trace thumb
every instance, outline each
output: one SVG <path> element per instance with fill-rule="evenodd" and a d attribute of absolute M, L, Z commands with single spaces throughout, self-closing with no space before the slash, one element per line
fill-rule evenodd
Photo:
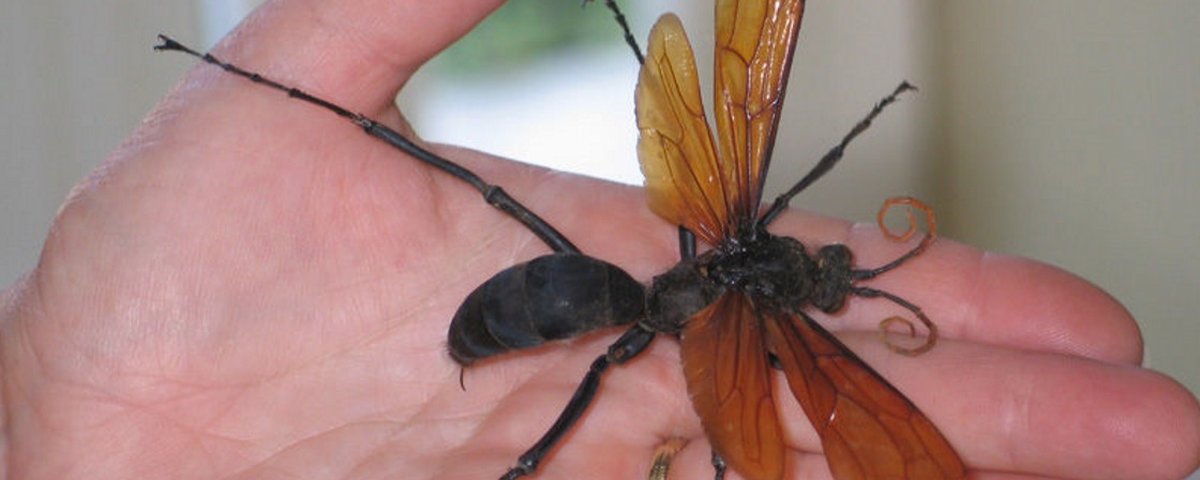
<path fill-rule="evenodd" d="M 503 0 L 348 0 L 332 2 L 319 0 L 272 0 L 257 9 L 214 49 L 214 53 L 224 59 L 253 71 L 269 72 L 274 79 L 330 99 L 354 111 L 379 112 L 391 106 L 398 91 L 421 65 L 462 36 L 501 4 Z"/>

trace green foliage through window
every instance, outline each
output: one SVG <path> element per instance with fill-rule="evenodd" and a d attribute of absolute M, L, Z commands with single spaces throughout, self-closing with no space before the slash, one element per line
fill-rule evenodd
<path fill-rule="evenodd" d="M 446 74 L 467 76 L 489 71 L 509 69 L 519 66 L 555 50 L 594 46 L 624 45 L 621 34 L 610 12 L 599 2 L 593 2 L 584 7 L 581 0 L 510 0 L 466 37 L 441 55 L 437 61 L 437 68 Z"/>

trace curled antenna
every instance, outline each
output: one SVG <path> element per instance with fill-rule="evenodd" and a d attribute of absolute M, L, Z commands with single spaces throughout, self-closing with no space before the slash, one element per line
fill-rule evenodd
<path fill-rule="evenodd" d="M 894 242 L 907 242 L 919 231 L 915 210 L 924 213 L 927 230 L 925 235 L 915 247 L 891 262 L 873 269 L 855 270 L 850 273 L 854 282 L 870 279 L 895 268 L 926 250 L 937 237 L 936 219 L 931 207 L 912 197 L 892 197 L 884 202 L 877 215 L 877 221 L 885 237 Z M 879 332 L 881 340 L 891 351 L 911 356 L 919 355 L 928 351 L 936 344 L 938 337 L 938 328 L 918 306 L 894 294 L 870 287 L 855 286 L 850 289 L 852 294 L 866 298 L 884 298 L 910 311 L 928 331 L 925 341 L 916 347 L 907 347 L 894 343 L 889 335 L 892 325 L 899 324 L 907 329 L 910 337 L 916 337 L 917 329 L 911 320 L 897 316 L 888 317 L 879 323 Z M 886 226 L 885 219 L 891 208 L 900 205 L 908 206 L 904 214 L 909 226 L 902 232 L 898 233 Z"/>

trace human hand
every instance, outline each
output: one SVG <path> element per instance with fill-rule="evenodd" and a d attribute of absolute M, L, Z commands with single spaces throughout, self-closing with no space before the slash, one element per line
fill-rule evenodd
<path fill-rule="evenodd" d="M 14 478 L 496 478 L 550 425 L 590 363 L 618 333 L 606 332 L 481 362 L 466 372 L 466 392 L 458 386 L 458 370 L 445 353 L 446 328 L 459 302 L 479 283 L 508 266 L 548 250 L 515 222 L 485 205 L 476 192 L 365 135 L 344 120 L 206 65 L 199 65 L 128 140 L 73 192 L 56 219 L 36 269 L 4 294 L 0 322 L 0 365 L 3 369 L 3 468 Z M 975 470 L 1058 478 L 1178 478 L 1196 466 L 1200 442 L 1200 410 L 1191 394 L 1166 377 L 1139 367 L 1142 344 L 1133 320 L 1115 301 L 1084 281 L 1036 262 L 990 254 L 943 239 L 919 258 L 873 282 L 920 305 L 941 326 L 942 340 L 933 351 L 914 359 L 890 353 L 874 336 L 877 321 L 895 312 L 887 302 L 859 300 L 825 323 L 926 412 Z M 499 0 L 322 2 L 295 0 L 269 3 L 217 49 L 219 56 L 407 130 L 391 99 L 415 69 L 499 4 Z M 673 477 L 709 477 L 708 447 L 686 396 L 675 342 L 663 337 L 639 358 L 610 372 L 590 412 L 541 468 L 541 478 L 640 478 L 646 474 L 655 446 L 670 436 L 691 440 L 674 460 Z M 570 237 L 584 252 L 613 262 L 643 280 L 666 270 L 676 260 L 674 229 L 647 211 L 640 190 L 527 167 L 447 145 L 430 148 L 503 186 Z M 793 211 L 774 224 L 774 233 L 797 236 L 808 245 L 847 242 L 863 265 L 884 264 L 906 248 L 883 240 L 876 228 Z M 785 388 L 778 393 L 794 476 L 824 470 L 817 439 Z"/>

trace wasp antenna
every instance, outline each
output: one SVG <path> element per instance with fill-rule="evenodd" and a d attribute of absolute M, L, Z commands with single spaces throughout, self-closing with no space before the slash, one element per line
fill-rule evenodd
<path fill-rule="evenodd" d="M 924 214 L 927 227 L 927 232 L 918 245 L 898 258 L 882 266 L 873 269 L 853 270 L 850 277 L 855 281 L 873 278 L 897 267 L 912 258 L 924 252 L 937 238 L 936 218 L 931 207 L 912 197 L 893 197 L 886 200 L 877 214 L 877 222 L 882 232 L 889 240 L 897 242 L 907 242 L 918 230 L 918 224 L 913 210 L 918 210 Z M 908 225 L 902 233 L 897 233 L 890 229 L 884 221 L 891 208 L 898 205 L 904 205 L 910 207 L 904 212 Z"/>
<path fill-rule="evenodd" d="M 884 235 L 890 240 L 898 242 L 907 242 L 916 231 L 918 227 L 913 210 L 919 210 L 924 214 L 928 232 L 928 237 L 935 237 L 937 232 L 936 217 L 931 207 L 917 199 L 912 197 L 891 197 L 884 202 L 877 214 L 877 221 Z M 908 226 L 904 233 L 896 234 L 886 225 L 885 220 L 887 214 L 891 208 L 898 205 L 904 205 L 909 207 L 905 213 L 908 222 Z"/>
<path fill-rule="evenodd" d="M 890 327 L 895 323 L 899 323 L 908 328 L 910 337 L 916 337 L 916 330 L 913 322 L 905 318 L 897 316 L 888 317 L 879 323 L 879 332 L 881 340 L 891 351 L 910 356 L 915 356 L 925 353 L 935 346 L 939 337 L 939 332 L 936 324 L 931 321 L 918 306 L 898 296 L 882 290 L 866 287 L 853 287 L 850 292 L 863 298 L 884 298 L 908 310 L 918 319 L 928 332 L 924 342 L 916 347 L 906 347 L 892 342 L 889 336 Z"/>

